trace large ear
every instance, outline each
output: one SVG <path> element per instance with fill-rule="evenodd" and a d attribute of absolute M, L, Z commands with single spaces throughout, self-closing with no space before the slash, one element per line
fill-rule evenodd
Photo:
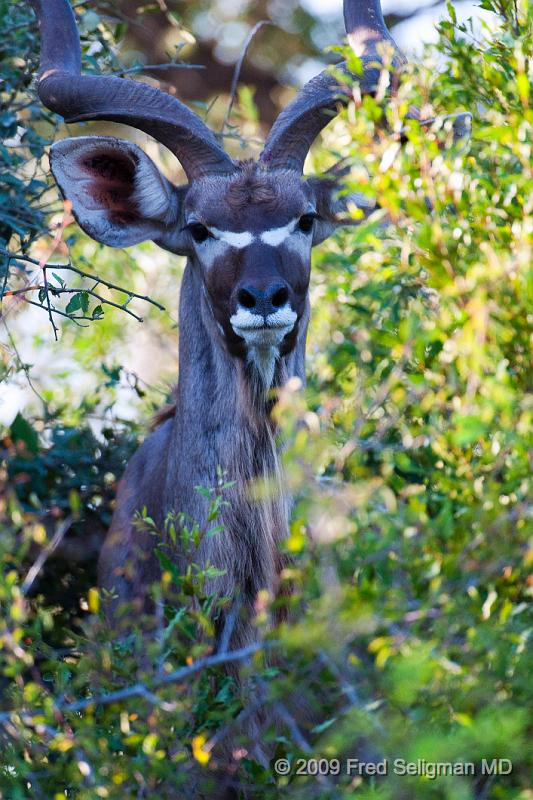
<path fill-rule="evenodd" d="M 150 158 L 135 144 L 112 137 L 88 136 L 61 140 L 52 146 L 50 156 L 51 169 L 64 197 L 72 203 L 73 214 L 81 228 L 96 241 L 115 247 L 129 246 L 147 240 L 158 240 L 163 246 L 171 233 L 176 236 L 175 228 L 180 214 L 180 191 L 163 176 Z"/>
<path fill-rule="evenodd" d="M 313 190 L 318 216 L 314 227 L 313 246 L 319 244 L 333 234 L 338 227 L 349 225 L 357 225 L 367 217 L 377 207 L 367 198 L 361 194 L 343 192 L 342 177 L 350 171 L 350 166 L 342 162 L 326 173 L 324 177 L 308 178 L 307 182 Z M 362 214 L 358 220 L 351 218 L 349 211 L 355 205 Z"/>

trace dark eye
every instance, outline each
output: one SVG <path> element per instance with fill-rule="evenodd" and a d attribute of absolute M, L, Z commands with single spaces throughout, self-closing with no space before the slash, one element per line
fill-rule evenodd
<path fill-rule="evenodd" d="M 299 230 L 304 233 L 308 233 L 312 230 L 315 218 L 315 214 L 305 214 L 300 217 L 298 224 Z"/>
<path fill-rule="evenodd" d="M 199 223 L 193 223 L 187 226 L 195 242 L 201 243 L 207 240 L 211 235 L 208 229 L 203 224 Z"/>

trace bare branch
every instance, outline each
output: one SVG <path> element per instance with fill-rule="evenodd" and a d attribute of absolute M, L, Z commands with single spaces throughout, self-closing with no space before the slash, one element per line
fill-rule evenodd
<path fill-rule="evenodd" d="M 241 603 L 237 598 L 233 603 L 231 608 L 226 617 L 217 652 L 221 654 L 227 652 L 238 614 L 241 607 Z"/>
<path fill-rule="evenodd" d="M 222 127 L 222 134 L 228 126 L 236 96 L 237 87 L 243 63 L 250 45 L 257 32 L 263 27 L 267 25 L 272 25 L 273 23 L 267 20 L 261 20 L 255 25 L 249 33 L 245 41 L 240 55 L 235 67 L 230 92 L 230 99 Z"/>
<path fill-rule="evenodd" d="M 109 306 L 124 311 L 138 321 L 143 323 L 143 318 L 127 307 L 133 299 L 144 301 L 163 311 L 166 309 L 163 305 L 146 295 L 142 295 L 132 290 L 117 285 L 101 277 L 85 271 L 75 266 L 71 262 L 64 264 L 54 264 L 43 261 L 39 261 L 24 254 L 19 254 L 0 248 L 0 252 L 7 260 L 7 267 L 2 289 L 2 299 L 6 297 L 19 297 L 26 302 L 39 308 L 45 308 L 53 324 L 54 335 L 57 340 L 57 327 L 54 321 L 54 315 L 57 314 L 73 321 L 81 327 L 85 327 L 79 321 L 94 321 L 95 317 L 83 314 L 79 315 L 70 314 L 55 307 L 51 300 L 50 295 L 57 296 L 68 294 L 75 294 L 83 292 L 93 297 L 99 304 Z M 27 263 L 41 268 L 43 275 L 43 283 L 29 283 L 21 288 L 6 292 L 7 274 L 10 263 Z M 51 286 L 48 281 L 47 270 L 66 271 L 73 272 L 81 278 L 93 282 L 92 288 L 72 288 L 64 286 Z M 122 303 L 115 302 L 96 291 L 99 286 L 105 287 L 109 290 L 122 293 L 126 297 Z M 25 295 L 33 291 L 44 292 L 46 300 L 46 305 L 28 299 Z"/>
<path fill-rule="evenodd" d="M 296 721 L 281 701 L 275 703 L 274 707 L 277 714 L 287 727 L 295 743 L 304 753 L 312 753 L 312 747 L 303 735 Z"/>
<path fill-rule="evenodd" d="M 52 309 L 49 290 L 48 285 L 48 281 L 46 269 L 46 263 L 42 263 L 42 267 L 44 286 L 46 299 L 48 315 L 52 327 L 55 340 L 57 341 L 58 337 L 58 329 L 55 323 L 52 313 Z"/>
<path fill-rule="evenodd" d="M 75 273 L 84 279 L 95 281 L 95 286 L 100 285 L 104 286 L 112 290 L 118 291 L 127 295 L 131 298 L 142 300 L 149 303 L 154 306 L 163 311 L 166 309 L 163 305 L 146 295 L 142 295 L 129 289 L 117 285 L 103 278 L 80 269 L 69 262 L 66 264 L 47 264 L 47 269 L 60 270 L 67 270 Z M 40 262 L 28 256 L 16 254 L 1 248 L 0 249 L 0 255 L 3 255 L 14 261 L 26 262 L 34 265 L 39 266 Z M 78 291 L 85 291 L 81 289 Z"/>
<path fill-rule="evenodd" d="M 52 306 L 52 313 L 57 314 L 71 320 L 80 327 L 88 327 L 90 326 L 80 324 L 79 320 L 93 321 L 92 317 L 83 315 L 76 315 L 68 314 Z M 24 302 L 25 302 L 38 308 L 43 308 L 41 303 L 24 298 Z"/>
<path fill-rule="evenodd" d="M 26 595 L 31 588 L 40 571 L 49 557 L 53 554 L 70 528 L 73 522 L 73 516 L 69 515 L 61 524 L 58 528 L 52 539 L 42 550 L 32 566 L 29 570 L 21 586 L 22 595 Z"/>
<path fill-rule="evenodd" d="M 108 74 L 122 77 L 129 74 L 137 74 L 141 72 L 154 71 L 162 71 L 176 68 L 177 69 L 196 69 L 201 70 L 205 69 L 205 65 L 195 64 L 191 64 L 183 62 L 176 62 L 172 61 L 165 63 L 144 65 L 144 64 L 137 65 L 130 68 L 118 70 L 117 71 L 108 73 Z"/>
<path fill-rule="evenodd" d="M 12 334 L 3 315 L 0 315 L 0 318 L 3 324 L 10 344 L 12 348 L 18 363 L 18 368 L 22 369 L 29 387 L 42 404 L 46 415 L 48 414 L 48 406 L 47 402 L 34 385 L 30 370 L 27 364 L 23 362 Z"/>
<path fill-rule="evenodd" d="M 266 647 L 273 646 L 274 642 L 256 643 L 240 649 L 224 653 L 218 653 L 199 660 L 193 664 L 182 667 L 170 673 L 160 676 L 153 681 L 150 688 L 140 682 L 116 691 L 108 693 L 104 693 L 72 702 L 59 702 L 54 704 L 54 711 L 62 714 L 82 711 L 92 706 L 102 706 L 136 697 L 143 697 L 152 701 L 152 690 L 170 684 L 177 683 L 210 667 L 246 660 L 255 653 Z M 5 724 L 11 722 L 13 715 L 19 715 L 24 724 L 35 724 L 35 717 L 42 717 L 42 710 L 28 713 L 15 709 L 8 712 L 0 713 L 0 724 Z"/>
<path fill-rule="evenodd" d="M 52 308 L 48 283 L 47 269 L 49 260 L 55 253 L 62 241 L 63 233 L 66 227 L 69 223 L 69 219 L 71 207 L 71 202 L 65 199 L 63 217 L 57 229 L 50 249 L 47 255 L 43 256 L 38 265 L 42 270 L 44 286 L 48 315 L 53 331 L 56 342 L 58 338 L 58 330 L 52 312 Z"/>

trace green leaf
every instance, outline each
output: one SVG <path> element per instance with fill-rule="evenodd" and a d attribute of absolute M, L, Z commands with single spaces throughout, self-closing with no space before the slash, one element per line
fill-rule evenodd
<path fill-rule="evenodd" d="M 18 412 L 10 427 L 10 435 L 13 442 L 22 441 L 25 445 L 27 450 L 32 453 L 36 454 L 39 448 L 38 435 L 27 420 Z"/>
<path fill-rule="evenodd" d="M 64 288 L 66 284 L 65 283 L 63 279 L 57 273 L 53 272 L 52 271 L 52 275 L 56 281 L 60 284 L 61 288 Z"/>
<path fill-rule="evenodd" d="M 450 17 L 453 23 L 456 24 L 457 22 L 457 18 L 455 10 L 451 2 L 447 2 L 446 5 L 447 10 Z"/>
<path fill-rule="evenodd" d="M 81 292 L 73 295 L 69 301 L 67 305 L 65 310 L 67 314 L 71 314 L 81 309 L 82 305 Z"/>
<path fill-rule="evenodd" d="M 463 416 L 457 415 L 454 417 L 455 429 L 452 433 L 452 438 L 455 444 L 460 447 L 467 446 L 476 442 L 485 436 L 487 429 L 486 425 L 479 416 L 473 415 L 465 415 Z"/>

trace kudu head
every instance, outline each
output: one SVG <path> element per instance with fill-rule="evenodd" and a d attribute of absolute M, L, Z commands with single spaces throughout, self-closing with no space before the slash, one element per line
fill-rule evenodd
<path fill-rule="evenodd" d="M 311 248 L 331 234 L 338 223 L 337 216 L 343 209 L 335 179 L 303 178 L 303 165 L 311 144 L 348 97 L 348 90 L 326 70 L 308 83 L 278 117 L 257 162 L 234 162 L 202 120 L 176 98 L 145 84 L 112 76 L 81 76 L 80 46 L 75 21 L 68 0 L 31 0 L 40 21 L 42 44 L 38 92 L 43 103 L 68 121 L 105 120 L 123 123 L 146 132 L 168 148 L 179 159 L 188 178 L 187 186 L 172 186 L 146 154 L 134 144 L 116 138 L 93 136 L 61 139 L 51 148 L 51 168 L 64 197 L 70 199 L 76 221 L 93 239 L 118 248 L 150 239 L 171 252 L 188 255 L 202 282 L 207 303 L 226 349 L 234 356 L 253 364 L 267 387 L 272 383 L 275 360 L 294 349 L 300 324 L 306 325 Z M 396 63 L 402 60 L 386 28 L 378 0 L 344 0 L 344 15 L 349 41 L 362 60 L 361 93 L 374 91 L 379 75 L 379 43 L 387 42 L 394 48 Z"/>

